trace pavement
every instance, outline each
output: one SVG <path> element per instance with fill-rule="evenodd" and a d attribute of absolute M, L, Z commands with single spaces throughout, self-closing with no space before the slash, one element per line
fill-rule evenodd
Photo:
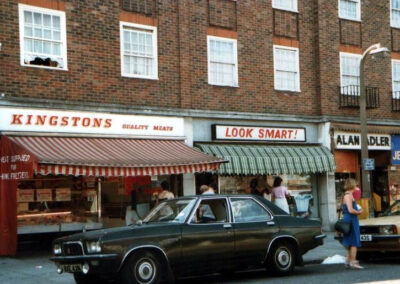
<path fill-rule="evenodd" d="M 347 253 L 345 248 L 342 246 L 340 242 L 334 239 L 335 233 L 336 232 L 324 232 L 327 236 L 324 240 L 324 244 L 306 253 L 303 257 L 304 264 L 319 264 L 325 259 L 328 257 L 333 257 L 331 256 L 337 255 L 346 256 Z"/>
<path fill-rule="evenodd" d="M 33 284 L 42 283 L 64 283 L 62 284 L 74 283 L 73 278 L 71 274 L 66 274 L 58 275 L 56 272 L 56 266 L 48 259 L 51 255 L 51 249 L 47 248 L 42 250 L 34 249 L 31 250 L 27 249 L 18 252 L 16 257 L 0 257 L 0 283 L 4 284 L 25 283 Z M 334 232 L 324 232 L 327 236 L 324 240 L 324 244 L 306 253 L 303 257 L 305 265 L 318 264 L 328 257 L 339 255 L 345 256 L 346 252 L 343 246 L 338 241 L 334 240 Z"/>

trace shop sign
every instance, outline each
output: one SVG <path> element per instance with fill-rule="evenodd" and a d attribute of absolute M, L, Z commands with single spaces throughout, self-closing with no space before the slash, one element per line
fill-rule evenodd
<path fill-rule="evenodd" d="M 37 201 L 45 202 L 46 201 L 51 201 L 53 200 L 52 195 L 52 189 L 37 189 L 36 192 L 36 197 Z"/>
<path fill-rule="evenodd" d="M 400 135 L 392 135 L 392 150 L 391 148 L 392 154 L 392 165 L 400 165 Z"/>
<path fill-rule="evenodd" d="M 18 189 L 17 194 L 17 202 L 33 202 L 34 200 L 34 189 Z"/>
<path fill-rule="evenodd" d="M 265 141 L 288 142 L 306 142 L 306 133 L 305 128 L 297 128 L 275 127 L 242 126 L 222 125 L 213 125 L 212 128 L 213 140 L 237 140 L 260 141 Z"/>
<path fill-rule="evenodd" d="M 57 188 L 56 191 L 56 201 L 71 201 L 71 189 L 69 188 Z"/>
<path fill-rule="evenodd" d="M 338 132 L 334 132 L 334 141 L 337 149 L 352 149 L 361 150 L 361 135 L 358 133 Z M 368 135 L 368 150 L 391 150 L 391 135 L 372 134 Z"/>
<path fill-rule="evenodd" d="M 375 160 L 373 159 L 367 158 L 369 159 L 364 159 L 363 164 L 363 166 L 364 170 L 368 171 L 372 171 L 375 170 Z"/>
<path fill-rule="evenodd" d="M 141 136 L 147 137 L 156 136 L 161 137 L 165 136 L 170 137 L 184 137 L 184 123 L 183 118 L 175 117 L 148 116 L 140 115 L 121 115 L 105 113 L 65 111 L 41 109 L 32 109 L 18 108 L 0 107 L 0 131 L 48 132 L 57 133 L 70 133 L 93 134 Z"/>

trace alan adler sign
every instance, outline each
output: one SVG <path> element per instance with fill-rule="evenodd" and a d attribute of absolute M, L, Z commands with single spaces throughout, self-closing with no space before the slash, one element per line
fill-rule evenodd
<path fill-rule="evenodd" d="M 336 149 L 361 149 L 361 138 L 360 134 L 356 133 L 334 132 L 334 138 Z M 391 150 L 391 135 L 370 134 L 367 141 L 369 150 Z"/>
<path fill-rule="evenodd" d="M 279 142 L 283 141 L 302 142 L 306 142 L 305 129 L 303 128 L 296 128 L 274 127 L 264 127 L 242 126 L 215 125 L 214 125 L 213 126 L 213 139 L 228 140 L 242 140 L 265 141 L 275 141 Z"/>

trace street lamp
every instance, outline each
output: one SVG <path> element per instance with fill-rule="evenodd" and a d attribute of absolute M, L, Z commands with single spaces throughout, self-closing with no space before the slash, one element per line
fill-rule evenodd
<path fill-rule="evenodd" d="M 362 169 L 361 173 L 362 179 L 362 187 L 363 197 L 370 200 L 372 195 L 371 193 L 369 173 L 365 169 L 364 161 L 368 158 L 367 130 L 366 113 L 366 99 L 364 83 L 364 78 L 363 74 L 364 64 L 366 57 L 370 54 L 374 58 L 380 56 L 386 56 L 391 53 L 388 48 L 382 47 L 380 43 L 369 46 L 362 55 L 360 63 L 360 112 L 361 143 L 361 165 Z M 370 216 L 373 215 L 373 210 L 371 210 L 371 202 L 369 202 L 370 211 Z"/>

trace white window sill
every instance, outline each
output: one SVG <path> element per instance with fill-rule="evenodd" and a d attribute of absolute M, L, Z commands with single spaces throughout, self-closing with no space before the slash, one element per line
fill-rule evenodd
<path fill-rule="evenodd" d="M 26 67 L 30 67 L 43 69 L 54 70 L 64 71 L 68 71 L 68 70 L 67 66 L 66 68 L 62 68 L 47 66 L 40 65 L 28 64 L 21 64 L 21 66 Z"/>
<path fill-rule="evenodd" d="M 400 29 L 400 26 L 397 26 L 391 25 L 391 28 Z"/>
<path fill-rule="evenodd" d="M 357 22 L 362 22 L 361 19 L 349 18 L 341 16 L 339 16 L 339 19 L 347 20 Z"/>
<path fill-rule="evenodd" d="M 214 83 L 210 82 L 207 84 L 214 86 L 224 87 L 228 87 L 239 88 L 239 85 L 237 84 L 230 85 L 224 84 Z"/>
<path fill-rule="evenodd" d="M 279 89 L 275 88 L 274 90 L 276 91 L 283 92 L 300 93 L 301 91 L 300 89 L 296 90 L 290 89 Z"/>
<path fill-rule="evenodd" d="M 154 77 L 144 76 L 129 74 L 121 74 L 122 77 L 131 78 L 139 79 L 154 80 L 159 80 L 159 77 L 158 76 Z"/>
<path fill-rule="evenodd" d="M 296 13 L 298 14 L 299 12 L 298 10 L 284 9 L 286 8 L 278 7 L 272 7 L 273 9 L 283 11 L 291 12 Z"/>

